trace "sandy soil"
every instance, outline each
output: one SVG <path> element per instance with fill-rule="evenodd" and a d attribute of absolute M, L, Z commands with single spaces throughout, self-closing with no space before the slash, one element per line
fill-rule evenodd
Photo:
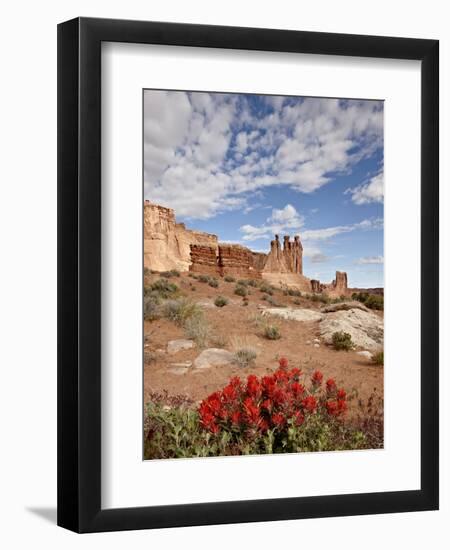
<path fill-rule="evenodd" d="M 378 396 L 383 397 L 383 367 L 375 365 L 369 360 L 354 352 L 337 351 L 321 343 L 317 349 L 312 343 L 315 338 L 319 338 L 318 322 L 303 322 L 274 319 L 281 331 L 281 340 L 269 341 L 263 337 L 254 319 L 261 311 L 260 307 L 273 307 L 261 298 L 265 295 L 256 288 L 250 288 L 249 305 L 243 306 L 242 298 L 234 294 L 235 284 L 220 280 L 218 289 L 184 275 L 170 279 L 181 287 L 183 293 L 194 301 L 209 304 L 203 307 L 205 315 L 211 325 L 212 339 L 208 347 L 220 347 L 232 351 L 241 346 L 252 346 L 257 352 L 257 357 L 253 366 L 244 368 L 234 365 L 213 367 L 199 371 L 190 368 L 184 375 L 170 373 L 170 364 L 194 360 L 201 351 L 197 349 L 184 350 L 172 355 L 166 353 L 167 341 L 186 337 L 182 328 L 165 319 L 144 323 L 144 403 L 148 401 L 149 393 L 167 390 L 170 395 L 184 394 L 198 401 L 224 386 L 232 375 L 244 378 L 252 373 L 260 376 L 273 371 L 277 368 L 277 359 L 282 356 L 288 357 L 291 367 L 300 367 L 306 375 L 319 368 L 326 378 L 333 377 L 337 383 L 348 391 L 357 390 L 358 398 L 365 401 L 375 390 Z M 282 291 L 276 290 L 273 297 L 280 303 L 293 307 L 305 307 L 309 309 L 320 309 L 321 305 L 306 299 L 284 296 Z M 222 308 L 215 307 L 213 303 L 218 294 L 229 298 L 229 304 Z M 216 339 L 222 340 L 222 346 L 217 344 Z"/>

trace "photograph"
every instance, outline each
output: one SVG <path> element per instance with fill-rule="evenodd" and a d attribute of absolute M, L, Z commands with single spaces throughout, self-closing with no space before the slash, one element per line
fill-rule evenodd
<path fill-rule="evenodd" d="M 143 269 L 144 459 L 182 458 L 383 448 L 384 315 L 383 222 L 383 100 L 281 96 L 144 89 L 143 94 Z"/>

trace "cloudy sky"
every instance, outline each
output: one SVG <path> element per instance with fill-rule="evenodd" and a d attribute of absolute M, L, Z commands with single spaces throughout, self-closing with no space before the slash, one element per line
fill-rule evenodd
<path fill-rule="evenodd" d="M 371 101 L 191 92 L 172 92 L 145 90 L 144 95 L 144 196 L 153 202 L 176 209 L 177 221 L 184 221 L 188 227 L 217 234 L 221 240 L 240 243 L 256 251 L 267 251 L 274 234 L 300 234 L 304 249 L 304 274 L 325 282 L 332 281 L 336 270 L 348 271 L 350 286 L 383 286 L 383 102 Z"/>

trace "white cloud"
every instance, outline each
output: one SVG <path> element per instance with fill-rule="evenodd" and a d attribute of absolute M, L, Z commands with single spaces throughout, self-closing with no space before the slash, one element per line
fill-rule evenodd
<path fill-rule="evenodd" d="M 358 259 L 355 263 L 362 265 L 370 265 L 383 264 L 384 260 L 383 256 L 370 256 L 368 257 L 362 257 Z"/>
<path fill-rule="evenodd" d="M 260 226 L 255 226 L 248 224 L 241 226 L 240 230 L 243 234 L 243 240 L 250 241 L 262 238 L 273 238 L 274 235 L 284 233 L 288 231 L 293 232 L 299 231 L 304 223 L 304 219 L 291 204 L 287 204 L 283 209 L 273 209 L 271 215 L 267 218 L 265 223 Z"/>
<path fill-rule="evenodd" d="M 310 98 L 294 100 L 275 96 L 263 98 L 270 111 L 251 109 L 251 99 L 246 95 L 170 92 L 146 90 L 144 97 L 144 177 L 146 198 L 174 208 L 179 215 L 200 218 L 208 218 L 223 210 L 246 205 L 245 195 L 268 186 L 284 184 L 299 192 L 309 193 L 330 182 L 336 173 L 344 173 L 360 160 L 373 154 L 382 144 L 383 111 L 381 102 L 367 101 L 342 101 L 330 99 Z M 354 202 L 376 198 L 376 182 L 367 182 L 352 194 Z"/>
<path fill-rule="evenodd" d="M 351 189 L 346 189 L 345 194 L 350 193 L 353 202 L 358 205 L 373 203 L 382 203 L 384 196 L 384 178 L 382 171 L 370 178 L 369 181 Z"/>

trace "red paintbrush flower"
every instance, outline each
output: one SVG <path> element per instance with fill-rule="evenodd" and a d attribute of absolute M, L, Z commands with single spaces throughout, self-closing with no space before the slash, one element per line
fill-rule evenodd
<path fill-rule="evenodd" d="M 317 406 L 317 402 L 315 397 L 313 396 L 308 396 L 302 400 L 302 405 L 305 410 L 312 413 L 316 410 Z"/>
<path fill-rule="evenodd" d="M 313 385 L 317 386 L 321 385 L 321 384 L 323 380 L 323 374 L 318 370 L 316 370 L 313 374 L 311 378 L 311 381 Z"/>
<path fill-rule="evenodd" d="M 279 367 L 285 369 L 287 368 L 289 363 L 287 358 L 285 357 L 281 357 L 278 362 L 279 362 Z"/>

